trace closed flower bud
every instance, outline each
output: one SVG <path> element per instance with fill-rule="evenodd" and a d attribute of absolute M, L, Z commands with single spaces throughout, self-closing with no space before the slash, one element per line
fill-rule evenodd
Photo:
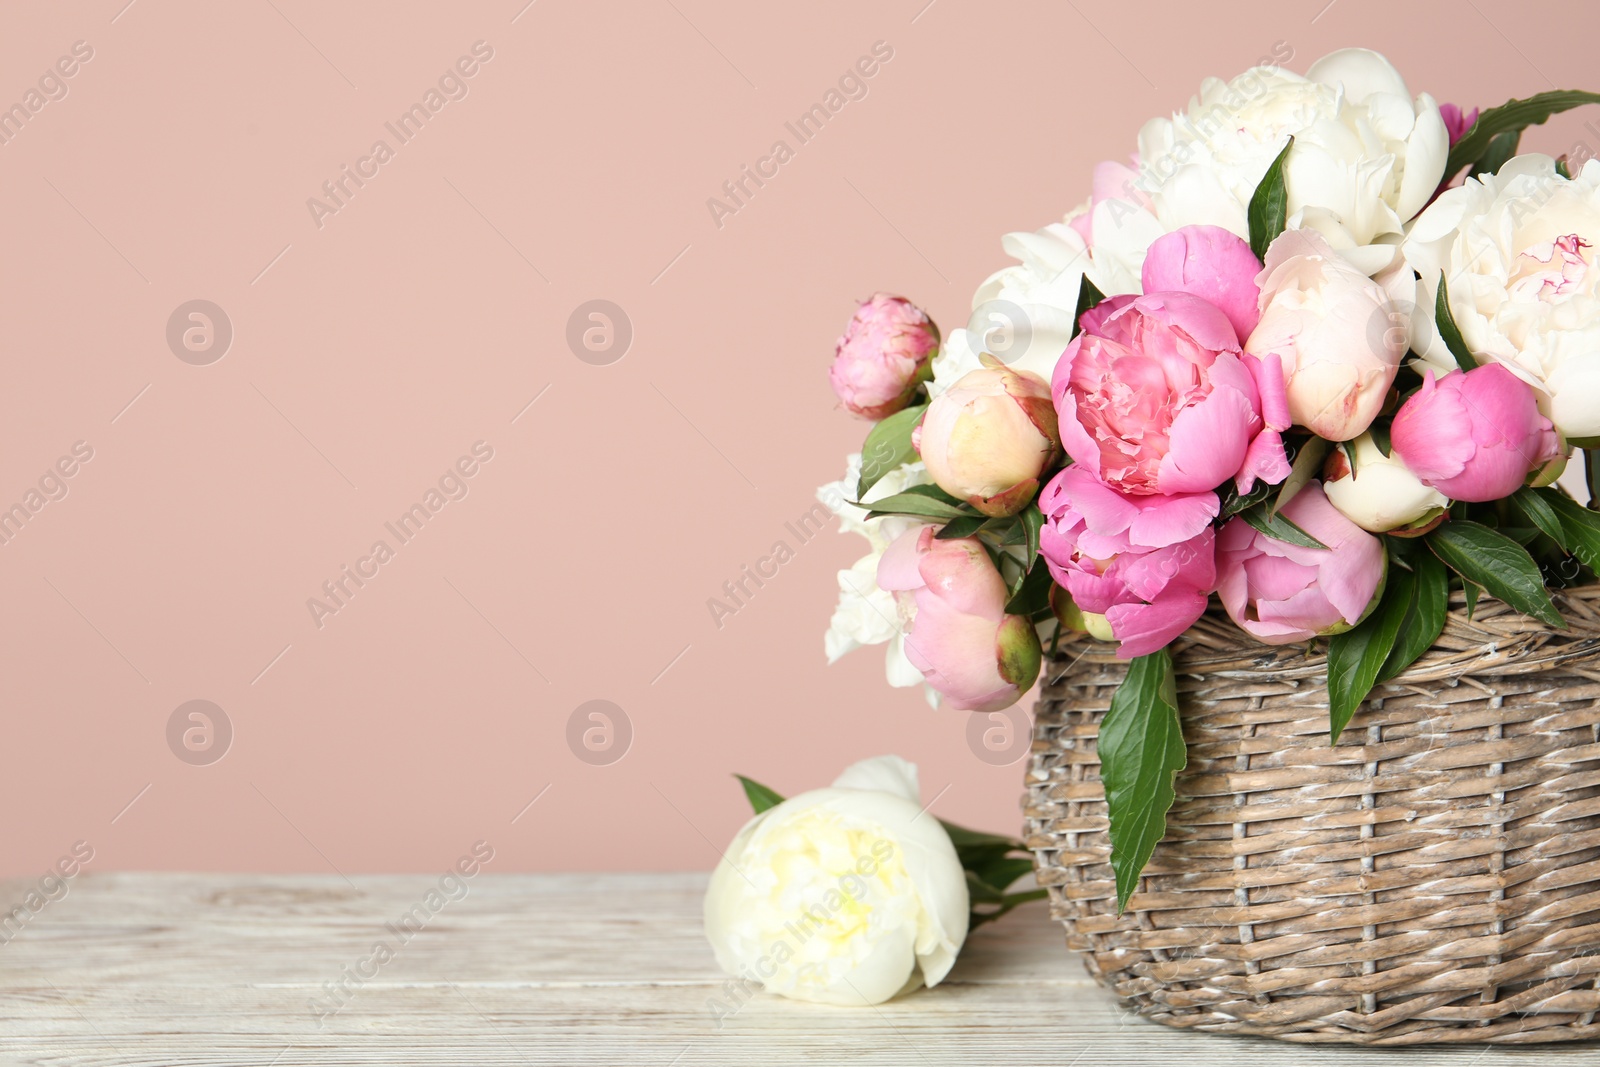
<path fill-rule="evenodd" d="M 1012 515 L 1023 508 L 1037 491 L 1039 477 L 1060 455 L 1056 413 L 1050 398 L 1050 387 L 1037 375 L 1013 370 L 991 359 L 985 367 L 968 373 L 931 403 L 918 430 L 917 446 L 930 477 L 942 489 L 992 516 Z"/>
<path fill-rule="evenodd" d="M 1323 487 L 1329 502 L 1349 519 L 1365 530 L 1376 533 L 1386 532 L 1426 520 L 1450 504 L 1449 497 L 1424 484 L 1396 455 L 1385 456 L 1369 432 L 1335 448 L 1325 465 Z"/>
<path fill-rule="evenodd" d="M 939 347 L 939 330 L 926 313 L 901 297 L 878 293 L 859 306 L 837 343 L 835 358 L 830 371 L 830 382 L 841 403 L 854 414 L 879 420 L 907 406 L 921 384 L 931 376 L 931 362 Z"/>

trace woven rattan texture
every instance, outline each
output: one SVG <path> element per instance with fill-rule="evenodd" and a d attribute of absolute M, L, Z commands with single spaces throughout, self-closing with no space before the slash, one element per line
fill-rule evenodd
<path fill-rule="evenodd" d="M 1224 617 L 1207 616 L 1173 647 L 1188 755 L 1167 829 L 1124 916 L 1117 916 L 1096 744 L 1098 726 L 1124 670 L 1102 645 L 1086 641 L 1061 649 L 1046 670 L 1024 800 L 1027 840 L 1054 916 L 1094 977 L 1135 1012 L 1172 1026 L 1274 1036 L 1297 1041 L 1378 1044 L 1553 1041 L 1600 1037 L 1600 587 L 1587 586 L 1556 597 L 1572 628 L 1558 633 L 1485 598 L 1470 623 L 1458 595 L 1442 638 L 1411 670 L 1376 690 L 1333 748 L 1329 744 L 1324 655 L 1309 646 L 1269 647 L 1253 643 Z"/>

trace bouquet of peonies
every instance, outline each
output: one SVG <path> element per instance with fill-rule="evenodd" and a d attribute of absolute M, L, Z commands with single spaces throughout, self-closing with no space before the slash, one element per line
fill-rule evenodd
<path fill-rule="evenodd" d="M 944 339 L 926 313 L 902 298 L 878 294 L 859 307 L 838 343 L 831 382 L 846 409 L 876 422 L 843 479 L 820 494 L 872 551 L 840 576 L 840 601 L 825 642 L 830 660 L 862 645 L 887 643 L 891 685 L 927 684 L 932 699 L 977 712 L 1006 708 L 1034 685 L 1045 649 L 1080 640 L 1112 641 L 1131 666 L 1099 733 L 1119 903 L 1124 904 L 1164 827 L 1183 753 L 1169 644 L 1207 612 L 1213 594 L 1238 627 L 1265 644 L 1327 641 L 1333 741 L 1377 683 L 1401 673 L 1440 636 L 1452 588 L 1492 596 L 1556 629 L 1565 625 L 1547 590 L 1593 580 L 1600 565 L 1600 518 L 1555 484 L 1575 450 L 1600 447 L 1600 163 L 1516 152 L 1522 130 L 1600 95 L 1558 90 L 1470 114 L 1412 92 L 1384 56 L 1353 48 L 1320 59 L 1303 76 L 1265 65 L 1228 82 L 1208 80 L 1184 113 L 1145 125 L 1130 164 L 1100 163 L 1089 200 L 1040 232 L 1008 235 L 1003 247 L 1020 261 L 982 283 L 967 324 Z"/>

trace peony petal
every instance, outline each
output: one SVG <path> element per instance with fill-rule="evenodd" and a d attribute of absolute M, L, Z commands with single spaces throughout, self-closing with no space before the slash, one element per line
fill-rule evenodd
<path fill-rule="evenodd" d="M 1168 453 L 1161 459 L 1158 470 L 1158 485 L 1162 492 L 1170 494 L 1207 492 L 1235 476 L 1242 466 L 1248 449 L 1250 424 L 1258 419 L 1249 398 L 1232 388 L 1216 388 L 1207 396 L 1179 412 L 1171 424 Z"/>
<path fill-rule="evenodd" d="M 1143 547 L 1158 548 L 1189 540 L 1201 533 L 1220 512 L 1220 500 L 1214 492 L 1146 498 L 1137 516 L 1128 529 L 1128 538 L 1131 544 Z"/>
<path fill-rule="evenodd" d="M 1115 655 L 1120 659 L 1129 659 L 1155 652 L 1164 647 L 1195 623 L 1204 613 L 1208 600 L 1205 594 L 1184 591 L 1161 597 L 1154 603 L 1117 605 L 1104 612 L 1120 644 Z"/>

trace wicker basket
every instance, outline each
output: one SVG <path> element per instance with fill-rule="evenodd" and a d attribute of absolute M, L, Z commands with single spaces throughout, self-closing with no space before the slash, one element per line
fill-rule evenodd
<path fill-rule="evenodd" d="M 1124 668 L 1102 646 L 1087 641 L 1062 649 L 1047 667 L 1024 800 L 1027 841 L 1052 910 L 1093 976 L 1134 1012 L 1173 1026 L 1322 1043 L 1549 1042 L 1600 1036 L 1600 736 L 1600 585 L 1556 596 L 1572 628 L 1559 633 L 1486 598 L 1468 623 L 1459 593 L 1440 641 L 1409 670 L 1376 690 L 1334 747 L 1329 747 L 1324 655 L 1305 646 L 1269 647 L 1253 643 L 1224 617 L 1208 616 L 1173 646 L 1189 758 L 1167 828 L 1124 915 L 1117 917 L 1095 737 Z"/>

